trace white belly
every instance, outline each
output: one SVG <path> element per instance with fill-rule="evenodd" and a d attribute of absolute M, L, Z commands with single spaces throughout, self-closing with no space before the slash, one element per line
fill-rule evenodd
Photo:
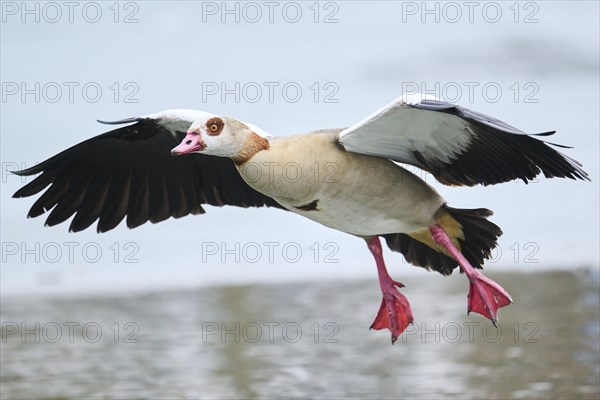
<path fill-rule="evenodd" d="M 410 220 L 405 216 L 395 213 L 383 214 L 372 209 L 359 204 L 336 204 L 335 199 L 325 199 L 320 199 L 317 211 L 304 211 L 286 204 L 282 204 L 291 211 L 317 222 L 334 229 L 356 235 L 364 236 L 379 235 L 389 233 L 414 232 L 424 229 L 431 224 Z"/>

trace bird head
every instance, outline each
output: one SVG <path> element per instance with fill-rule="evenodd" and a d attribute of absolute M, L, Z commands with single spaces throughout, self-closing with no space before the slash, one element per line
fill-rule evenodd
<path fill-rule="evenodd" d="M 210 114 L 194 121 L 187 131 L 186 135 L 180 144 L 171 150 L 171 155 L 180 155 L 192 153 L 199 153 L 223 157 L 236 157 L 241 151 L 247 139 L 253 132 L 248 126 L 238 121 L 233 119 Z"/>

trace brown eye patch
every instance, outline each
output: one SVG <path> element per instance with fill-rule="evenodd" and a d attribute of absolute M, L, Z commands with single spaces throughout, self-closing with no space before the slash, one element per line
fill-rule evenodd
<path fill-rule="evenodd" d="M 220 134 L 224 126 L 224 123 L 222 119 L 218 117 L 213 117 L 208 120 L 206 124 L 207 134 L 211 136 L 216 136 Z"/>

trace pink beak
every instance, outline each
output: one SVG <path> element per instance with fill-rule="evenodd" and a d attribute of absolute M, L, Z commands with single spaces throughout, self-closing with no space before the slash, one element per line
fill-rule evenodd
<path fill-rule="evenodd" d="M 186 154 L 200 150 L 201 151 L 205 149 L 206 145 L 202 139 L 197 131 L 193 131 L 187 133 L 187 134 L 180 144 L 171 150 L 171 155 L 173 156 Z"/>

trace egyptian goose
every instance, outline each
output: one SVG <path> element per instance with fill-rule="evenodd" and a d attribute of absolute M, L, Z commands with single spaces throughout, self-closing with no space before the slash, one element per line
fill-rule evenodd
<path fill-rule="evenodd" d="M 74 215 L 69 229 L 76 232 L 87 228 L 98 219 L 97 232 L 112 230 L 127 216 L 127 227 L 134 228 L 148 221 L 155 223 L 173 217 L 205 213 L 201 205 L 253 207 L 274 207 L 293 212 L 332 228 L 363 238 L 375 258 L 383 300 L 371 328 L 391 330 L 392 344 L 413 319 L 409 303 L 399 290 L 403 285 L 390 277 L 384 263 L 379 237 L 383 237 L 393 251 L 401 252 L 411 264 L 449 275 L 458 265 L 469 281 L 468 311 L 482 314 L 496 324 L 498 309 L 513 301 L 502 287 L 479 272 L 502 232 L 499 227 L 486 219 L 493 213 L 486 209 L 458 209 L 450 207 L 436 191 L 421 179 L 395 162 L 411 164 L 431 173 L 437 180 L 448 185 L 490 185 L 517 179 L 527 182 L 542 172 L 544 176 L 590 180 L 578 162 L 558 152 L 544 142 L 492 117 L 420 94 L 409 94 L 399 98 L 349 128 L 322 130 L 290 137 L 273 138 L 253 125 L 230 118 L 194 110 L 173 110 L 107 123 L 127 125 L 82 142 L 33 167 L 17 172 L 22 177 L 42 173 L 14 194 L 14 198 L 31 196 L 50 186 L 31 207 L 28 217 L 36 217 L 50 210 L 46 225 L 53 227 Z M 536 136 L 548 136 L 555 132 L 545 132 Z"/>

